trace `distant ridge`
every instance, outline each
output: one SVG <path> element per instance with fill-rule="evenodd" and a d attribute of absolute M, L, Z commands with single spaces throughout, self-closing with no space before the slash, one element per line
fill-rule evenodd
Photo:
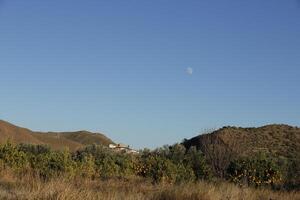
<path fill-rule="evenodd" d="M 87 131 L 67 132 L 36 132 L 25 128 L 19 127 L 8 122 L 0 120 L 0 143 L 3 143 L 9 140 L 15 143 L 41 144 L 48 145 L 54 149 L 63 149 L 67 147 L 72 151 L 83 147 L 90 144 L 94 144 L 103 145 L 107 146 L 114 143 L 111 139 L 100 133 L 92 133 Z"/>

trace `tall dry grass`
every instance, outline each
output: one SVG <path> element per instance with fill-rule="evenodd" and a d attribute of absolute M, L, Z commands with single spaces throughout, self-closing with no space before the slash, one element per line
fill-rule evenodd
<path fill-rule="evenodd" d="M 144 179 L 139 179 L 133 178 L 129 180 L 94 180 L 79 178 L 68 179 L 66 178 L 56 178 L 45 182 L 28 174 L 21 177 L 15 177 L 13 173 L 9 171 L 2 171 L 0 174 L 0 199 L 35 199 L 56 200 L 60 199 L 67 200 L 81 200 L 108 199 L 153 200 L 186 200 L 190 199 L 195 200 L 276 200 L 300 200 L 300 192 L 278 192 L 267 190 L 248 188 L 241 188 L 229 183 L 211 183 L 205 182 L 191 183 L 179 185 L 168 185 L 164 184 L 154 185 Z"/>

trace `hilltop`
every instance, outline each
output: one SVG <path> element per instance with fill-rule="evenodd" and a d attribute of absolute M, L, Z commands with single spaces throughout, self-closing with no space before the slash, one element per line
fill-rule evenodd
<path fill-rule="evenodd" d="M 107 146 L 114 143 L 111 139 L 100 133 L 94 133 L 86 131 L 66 132 L 36 132 L 25 128 L 19 127 L 8 122 L 0 120 L 0 143 L 3 143 L 9 140 L 16 144 L 20 143 L 37 144 L 41 144 L 48 145 L 54 149 L 63 149 L 67 146 L 71 151 L 76 150 L 90 144 L 94 144 L 103 145 Z"/>

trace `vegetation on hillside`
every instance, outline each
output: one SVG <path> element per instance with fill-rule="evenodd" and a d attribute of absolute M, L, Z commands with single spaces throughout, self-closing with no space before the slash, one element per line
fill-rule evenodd
<path fill-rule="evenodd" d="M 277 170 L 281 172 L 281 187 L 288 189 L 300 188 L 300 128 L 283 125 L 269 125 L 258 128 L 249 128 L 227 127 L 214 131 L 212 133 L 200 135 L 189 140 L 184 140 L 183 145 L 187 148 L 194 146 L 203 152 L 209 165 L 210 165 L 214 175 L 221 178 L 228 178 L 228 168 L 233 166 L 238 167 L 237 171 L 243 168 L 247 171 L 252 167 L 259 168 L 262 163 L 266 164 L 271 161 L 272 166 L 276 166 Z M 242 162 L 246 162 L 248 165 L 241 165 Z M 241 175 L 245 180 L 245 174 Z M 234 166 L 232 162 L 237 162 Z M 260 157 L 260 161 L 256 160 Z M 250 177 L 253 178 L 253 173 Z M 246 179 L 250 180 L 249 177 Z"/>

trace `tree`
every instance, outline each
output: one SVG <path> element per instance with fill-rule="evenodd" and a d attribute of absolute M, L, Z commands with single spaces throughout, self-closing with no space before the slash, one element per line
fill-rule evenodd
<path fill-rule="evenodd" d="M 215 175 L 221 178 L 224 178 L 226 174 L 226 170 L 228 167 L 231 161 L 235 159 L 237 155 L 235 151 L 234 150 L 236 146 L 236 144 L 234 141 L 229 145 L 224 142 L 218 135 L 211 134 L 207 134 L 201 139 L 199 147 L 204 154 Z"/>

